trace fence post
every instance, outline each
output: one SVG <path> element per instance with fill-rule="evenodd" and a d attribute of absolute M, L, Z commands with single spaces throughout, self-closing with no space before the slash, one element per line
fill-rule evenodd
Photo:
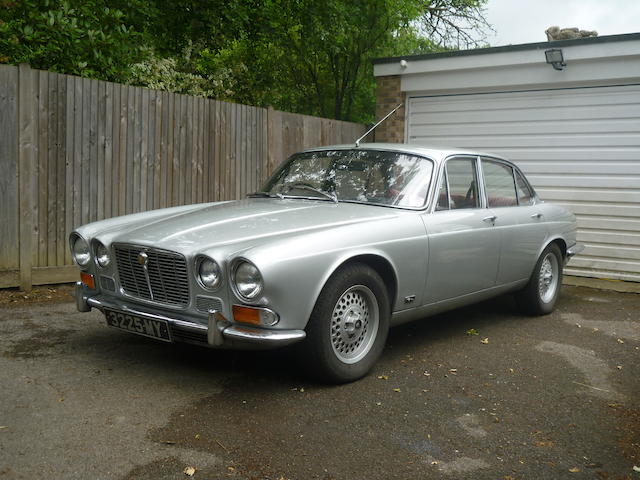
<path fill-rule="evenodd" d="M 18 173 L 19 203 L 19 249 L 20 289 L 26 292 L 31 291 L 32 287 L 33 235 L 34 229 L 34 195 L 36 168 L 36 134 L 34 126 L 36 97 L 34 90 L 34 72 L 27 63 L 19 64 L 18 77 L 18 141 L 19 163 Z"/>

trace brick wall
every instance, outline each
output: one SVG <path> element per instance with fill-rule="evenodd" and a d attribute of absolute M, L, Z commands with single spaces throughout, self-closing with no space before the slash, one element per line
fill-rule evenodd
<path fill-rule="evenodd" d="M 405 102 L 405 95 L 401 92 L 400 83 L 400 76 L 381 76 L 376 78 L 376 119 L 378 120 L 384 117 L 400 103 Z M 375 129 L 375 141 L 380 142 L 403 143 L 405 140 L 405 107 L 403 106 L 398 110 L 389 118 Z"/>

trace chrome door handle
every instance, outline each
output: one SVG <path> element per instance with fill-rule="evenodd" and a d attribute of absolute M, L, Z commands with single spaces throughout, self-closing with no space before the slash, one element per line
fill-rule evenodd
<path fill-rule="evenodd" d="M 494 223 L 497 218 L 497 216 L 493 215 L 492 216 L 488 216 L 484 218 L 483 219 L 484 222 L 490 222 Z"/>
<path fill-rule="evenodd" d="M 536 219 L 540 219 L 543 215 L 544 214 L 538 212 L 533 214 L 532 213 L 531 218 Z"/>

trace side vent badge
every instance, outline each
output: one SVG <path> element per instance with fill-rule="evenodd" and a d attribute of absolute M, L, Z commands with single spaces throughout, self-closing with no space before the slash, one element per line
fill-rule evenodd
<path fill-rule="evenodd" d="M 404 298 L 404 303 L 407 304 L 414 302 L 416 297 L 415 295 L 410 295 L 405 297 Z"/>

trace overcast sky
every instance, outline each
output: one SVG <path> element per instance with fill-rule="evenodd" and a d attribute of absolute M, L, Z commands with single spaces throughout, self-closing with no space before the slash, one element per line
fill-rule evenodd
<path fill-rule="evenodd" d="M 496 46 L 546 41 L 545 31 L 549 26 L 556 25 L 562 28 L 577 27 L 583 30 L 597 30 L 598 36 L 640 32 L 640 0 L 489 0 L 486 9 L 486 18 L 496 31 L 495 35 L 489 35 L 487 41 L 492 46 Z"/>

